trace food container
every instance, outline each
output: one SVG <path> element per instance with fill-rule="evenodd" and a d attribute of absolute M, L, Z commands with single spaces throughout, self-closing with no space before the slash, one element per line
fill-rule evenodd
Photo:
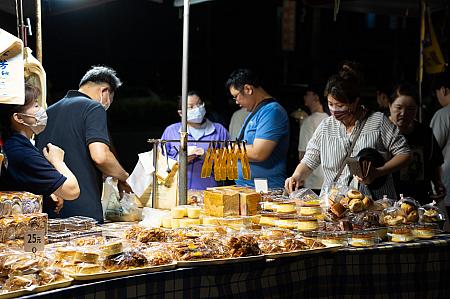
<path fill-rule="evenodd" d="M 318 229 L 319 227 L 319 223 L 317 219 L 318 218 L 307 216 L 299 216 L 297 220 L 298 224 L 297 227 L 298 231 L 304 232 L 309 231 L 313 231 Z"/>
<path fill-rule="evenodd" d="M 388 234 L 390 237 L 392 242 L 403 243 L 412 241 L 416 238 L 415 237 L 412 233 L 411 228 L 413 227 L 405 225 L 400 225 L 402 226 L 390 227 L 389 230 Z"/>
<path fill-rule="evenodd" d="M 269 226 L 274 226 L 276 220 L 279 220 L 279 215 L 276 213 L 271 213 L 267 212 L 265 213 L 261 213 L 260 221 L 259 223 L 260 225 Z"/>
<path fill-rule="evenodd" d="M 424 223 L 422 224 L 417 224 L 412 226 L 411 231 L 413 235 L 417 238 L 422 239 L 430 239 L 432 238 L 439 233 L 439 228 L 438 224 L 432 223 Z"/>
<path fill-rule="evenodd" d="M 279 216 L 279 220 L 275 220 L 273 224 L 277 227 L 289 229 L 293 229 L 297 228 L 298 222 L 298 217 L 295 215 L 287 215 L 283 216 Z"/>
<path fill-rule="evenodd" d="M 290 199 L 295 201 L 296 204 L 301 206 L 305 204 L 308 205 L 320 205 L 320 200 L 319 196 L 310 189 L 306 188 L 302 188 L 291 193 L 289 197 Z"/>
<path fill-rule="evenodd" d="M 319 232 L 317 236 L 318 240 L 323 244 L 327 246 L 334 246 L 338 245 L 342 246 L 346 246 L 348 245 L 349 237 L 349 233 L 345 232 Z"/>
<path fill-rule="evenodd" d="M 353 231 L 350 238 L 349 243 L 351 246 L 358 247 L 370 247 L 376 245 L 380 240 L 376 232 L 372 231 L 367 231 L 361 230 L 363 231 Z"/>

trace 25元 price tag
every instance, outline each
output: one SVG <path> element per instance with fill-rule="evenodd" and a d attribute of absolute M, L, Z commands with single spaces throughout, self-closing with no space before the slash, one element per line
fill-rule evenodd
<path fill-rule="evenodd" d="M 44 251 L 45 243 L 45 230 L 26 230 L 24 236 L 24 251 L 26 252 L 30 252 L 35 253 L 39 251 Z"/>

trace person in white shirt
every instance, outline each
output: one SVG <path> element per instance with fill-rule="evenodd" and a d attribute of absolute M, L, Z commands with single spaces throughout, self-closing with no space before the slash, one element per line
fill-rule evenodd
<path fill-rule="evenodd" d="M 444 201 L 448 214 L 450 211 L 450 73 L 443 73 L 437 77 L 434 83 L 433 91 L 435 91 L 438 101 L 442 108 L 435 112 L 430 124 L 433 131 L 433 133 L 440 147 L 444 159 L 444 163 L 441 167 L 441 172 L 442 180 L 446 190 L 446 196 Z M 446 231 L 450 231 L 450 226 L 447 220 L 445 227 Z M 434 190 L 437 192 L 443 190 Z"/>
<path fill-rule="evenodd" d="M 242 107 L 238 110 L 234 112 L 231 118 L 229 126 L 229 132 L 231 140 L 235 140 L 239 135 L 242 127 L 249 113 L 246 109 Z"/>
<path fill-rule="evenodd" d="M 306 90 L 303 98 L 304 100 L 304 105 L 310 110 L 311 114 L 303 120 L 300 130 L 299 137 L 299 143 L 298 147 L 299 155 L 299 161 L 301 161 L 306 151 L 307 144 L 312 137 L 316 129 L 323 120 L 329 116 L 324 110 L 320 94 L 323 94 L 323 89 L 311 83 Z M 323 184 L 324 176 L 323 171 L 321 166 L 318 166 L 305 181 L 304 186 L 306 188 L 312 189 L 315 193 L 320 193 Z"/>

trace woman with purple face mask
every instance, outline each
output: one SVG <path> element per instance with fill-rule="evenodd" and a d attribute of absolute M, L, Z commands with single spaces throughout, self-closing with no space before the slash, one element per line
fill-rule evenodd
<path fill-rule="evenodd" d="M 339 72 L 328 79 L 325 91 L 331 116 L 323 120 L 308 143 L 305 154 L 292 176 L 286 179 L 285 187 L 289 193 L 302 187 L 304 181 L 315 168 L 322 165 L 324 174 L 324 186 L 336 181 L 341 184 L 347 185 L 360 190 L 365 194 L 371 194 L 374 199 L 387 195 L 391 198 L 397 198 L 391 174 L 405 166 L 410 161 L 410 151 L 405 138 L 400 133 L 399 129 L 389 121 L 385 115 L 379 112 L 371 112 L 360 104 L 360 95 L 361 75 L 351 62 L 343 65 Z M 362 150 L 372 149 L 381 154 L 386 162 L 378 167 L 371 167 L 366 177 L 353 177 L 348 167 L 344 165 L 347 156 L 355 157 Z M 375 183 L 377 178 L 386 177 L 381 186 L 369 188 L 370 184 Z"/>
<path fill-rule="evenodd" d="M 40 90 L 29 84 L 25 84 L 25 101 L 23 105 L 0 105 L 0 128 L 1 136 L 4 141 L 3 151 L 6 157 L 6 162 L 0 180 L 0 190 L 9 191 L 25 191 L 44 196 L 44 211 L 50 209 L 58 213 L 63 207 L 64 200 L 73 200 L 79 197 L 80 191 L 77 179 L 64 162 L 64 151 L 50 142 L 41 154 L 33 144 L 32 139 L 33 135 L 38 135 L 45 129 L 47 122 L 47 115 L 45 109 L 39 106 L 37 100 Z"/>

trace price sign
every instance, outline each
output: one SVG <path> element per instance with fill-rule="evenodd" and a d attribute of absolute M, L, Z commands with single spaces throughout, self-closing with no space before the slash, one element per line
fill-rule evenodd
<path fill-rule="evenodd" d="M 259 178 L 255 178 L 254 181 L 255 187 L 255 191 L 258 193 L 268 193 L 268 184 L 267 179 Z"/>
<path fill-rule="evenodd" d="M 44 251 L 45 241 L 45 230 L 26 230 L 24 236 L 24 251 L 27 252 L 31 252 L 35 253 L 39 251 Z"/>

